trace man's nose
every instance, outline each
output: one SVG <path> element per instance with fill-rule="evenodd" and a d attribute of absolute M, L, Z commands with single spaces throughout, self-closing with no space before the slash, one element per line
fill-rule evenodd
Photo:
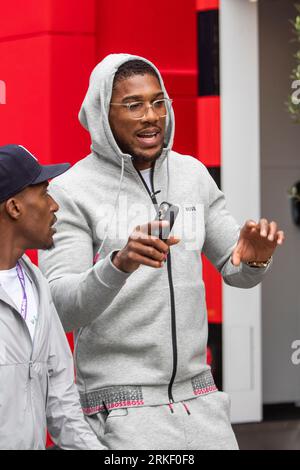
<path fill-rule="evenodd" d="M 158 115 L 155 111 L 152 105 L 151 106 L 149 105 L 146 111 L 145 115 L 142 120 L 147 122 L 148 121 L 152 122 L 156 122 L 159 120 L 159 116 Z"/>
<path fill-rule="evenodd" d="M 51 204 L 50 209 L 52 213 L 53 211 L 53 213 L 58 211 L 59 210 L 59 206 L 57 202 L 51 197 Z"/>

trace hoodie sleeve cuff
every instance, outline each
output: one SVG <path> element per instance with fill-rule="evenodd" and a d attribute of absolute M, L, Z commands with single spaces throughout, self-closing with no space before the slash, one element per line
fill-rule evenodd
<path fill-rule="evenodd" d="M 273 257 L 271 257 L 270 263 L 265 267 L 252 267 L 248 265 L 245 263 L 241 263 L 242 267 L 242 271 L 249 274 L 261 274 L 266 272 L 269 270 L 273 263 Z"/>
<path fill-rule="evenodd" d="M 112 251 L 103 261 L 102 263 L 100 262 L 95 265 L 95 270 L 96 274 L 100 281 L 106 285 L 110 288 L 119 288 L 123 286 L 128 278 L 132 273 L 124 272 L 120 270 L 113 264 L 112 260 L 112 256 L 115 251 Z"/>

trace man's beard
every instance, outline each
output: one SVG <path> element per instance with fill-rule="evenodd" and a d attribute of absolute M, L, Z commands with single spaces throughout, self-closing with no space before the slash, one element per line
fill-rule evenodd
<path fill-rule="evenodd" d="M 142 154 L 138 154 L 130 152 L 130 151 L 125 153 L 129 153 L 132 157 L 134 163 L 136 161 L 139 162 L 153 162 L 157 160 L 161 155 L 163 151 L 164 147 L 162 146 L 161 148 L 154 156 L 148 157 Z"/>
<path fill-rule="evenodd" d="M 52 243 L 48 245 L 43 248 L 44 250 L 51 251 L 55 248 L 55 244 L 53 240 Z"/>

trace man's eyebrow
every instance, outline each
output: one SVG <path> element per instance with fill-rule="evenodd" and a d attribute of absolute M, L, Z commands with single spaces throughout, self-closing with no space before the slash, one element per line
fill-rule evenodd
<path fill-rule="evenodd" d="M 142 95 L 127 95 L 129 96 L 125 96 L 122 100 L 122 102 L 129 101 L 142 101 L 144 100 L 144 96 Z M 153 95 L 153 97 L 154 99 L 161 95 L 164 95 L 164 92 L 162 90 L 157 93 Z"/>

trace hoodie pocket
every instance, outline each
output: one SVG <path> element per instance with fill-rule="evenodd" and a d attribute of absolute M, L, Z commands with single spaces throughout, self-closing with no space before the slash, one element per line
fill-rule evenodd
<path fill-rule="evenodd" d="M 112 432 L 114 425 L 119 426 L 120 420 L 128 415 L 128 408 L 123 408 L 121 409 L 114 409 L 107 413 L 106 411 L 102 411 L 93 415 L 85 416 L 85 418 L 93 431 L 100 440 L 104 437 L 105 434 Z"/>
<path fill-rule="evenodd" d="M 123 419 L 127 417 L 128 415 L 128 409 L 126 408 L 121 408 L 119 409 L 114 409 L 110 411 L 107 417 L 105 424 L 105 434 L 108 433 L 112 432 L 115 426 L 119 426 Z"/>
<path fill-rule="evenodd" d="M 114 409 L 109 412 L 107 420 L 123 416 L 127 416 L 128 414 L 128 409 L 126 408 L 122 408 L 120 409 Z"/>

